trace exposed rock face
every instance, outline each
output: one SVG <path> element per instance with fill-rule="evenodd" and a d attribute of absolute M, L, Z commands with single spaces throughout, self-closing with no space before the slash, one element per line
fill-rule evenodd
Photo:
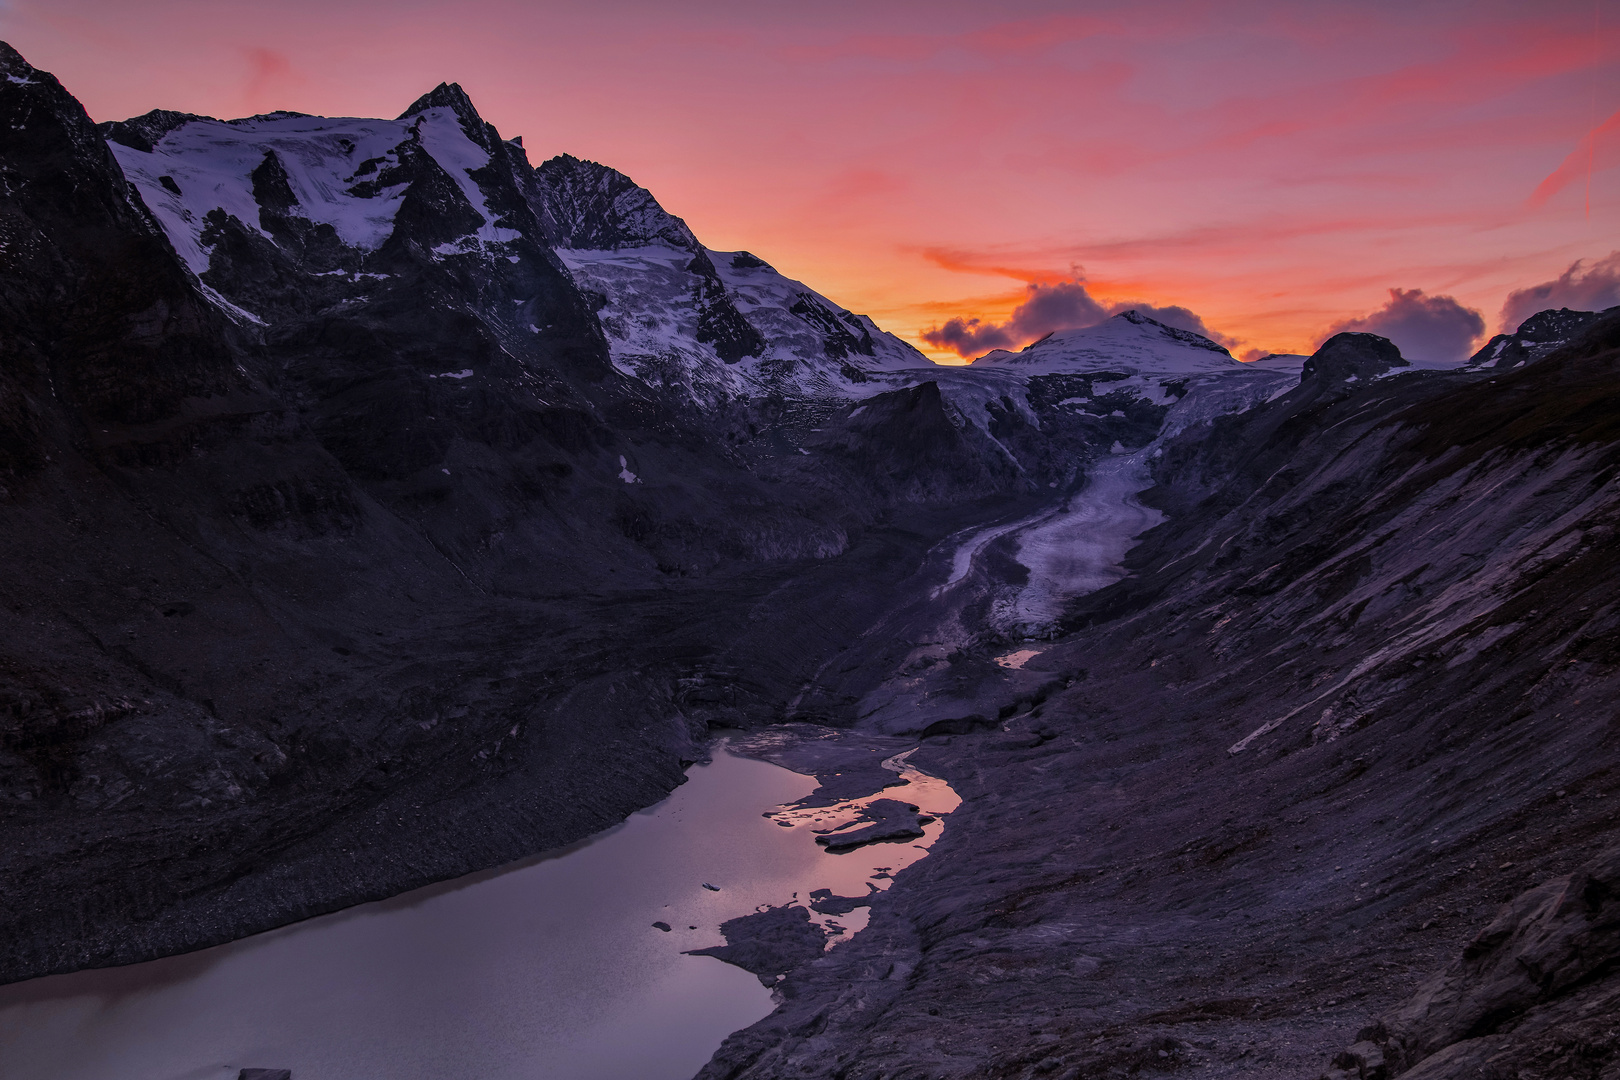
<path fill-rule="evenodd" d="M 1410 366 L 1389 339 L 1367 333 L 1347 332 L 1336 335 L 1323 344 L 1319 350 L 1304 362 L 1300 382 L 1317 381 L 1326 386 L 1380 377 L 1393 369 Z"/>
<path fill-rule="evenodd" d="M 18 476 L 40 469 L 49 455 L 49 443 L 101 430 L 105 425 L 184 428 L 198 411 L 218 411 L 199 402 L 237 397 L 238 409 L 256 390 L 235 368 L 224 345 L 225 321 L 196 297 L 143 207 L 126 193 L 118 165 L 81 109 L 52 76 L 31 68 L 13 49 L 0 47 L 0 103 L 13 120 L 0 135 L 0 166 L 8 196 L 0 222 L 6 247 L 0 313 L 6 321 L 0 377 L 0 466 Z M 64 404 L 66 430 L 51 423 L 42 401 L 53 398 Z"/>
<path fill-rule="evenodd" d="M 1541 358 L 1573 339 L 1601 317 L 1603 313 L 1576 311 L 1564 308 L 1540 312 L 1523 321 L 1513 334 L 1499 334 L 1490 339 L 1464 366 L 1472 368 L 1486 367 L 1502 370 L 1512 369 Z"/>
<path fill-rule="evenodd" d="M 948 490 L 972 490 L 987 496 L 997 491 L 1016 490 L 1022 485 L 1017 467 L 982 430 L 955 420 L 935 380 L 902 389 L 877 394 L 830 417 L 819 432 L 806 433 L 805 446 L 823 458 L 846 462 L 858 483 L 902 490 L 912 499 L 927 501 Z"/>
<path fill-rule="evenodd" d="M 612 168 L 564 154 L 547 160 L 535 170 L 535 181 L 544 193 L 544 202 L 554 223 L 548 234 L 553 246 L 570 249 L 611 250 L 659 245 L 682 249 L 696 256 L 704 250 L 684 221 L 668 213 L 647 190 Z"/>
<path fill-rule="evenodd" d="M 917 806 L 892 799 L 877 799 L 867 804 L 858 819 L 848 827 L 817 837 L 816 842 L 826 847 L 831 853 L 846 852 L 868 844 L 904 841 L 922 837 L 924 833 L 922 825 L 933 819 L 919 816 Z"/>

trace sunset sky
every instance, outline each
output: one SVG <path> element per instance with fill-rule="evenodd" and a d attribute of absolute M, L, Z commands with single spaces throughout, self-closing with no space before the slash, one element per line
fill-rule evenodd
<path fill-rule="evenodd" d="M 438 81 L 458 81 L 504 136 L 521 135 L 534 163 L 561 151 L 611 164 L 648 188 L 714 249 L 745 248 L 946 361 L 1026 341 L 1059 323 L 1084 324 L 1136 301 L 1208 328 L 1235 352 L 1309 352 L 1335 325 L 1386 332 L 1407 350 L 1447 360 L 1509 318 L 1547 306 L 1620 304 L 1620 126 L 1620 2 L 1119 3 L 715 0 L 703 3 L 344 0 L 232 3 L 215 0 L 0 0 L 0 36 L 62 81 L 100 121 L 161 107 L 228 117 L 281 108 L 328 115 L 394 116 Z"/>

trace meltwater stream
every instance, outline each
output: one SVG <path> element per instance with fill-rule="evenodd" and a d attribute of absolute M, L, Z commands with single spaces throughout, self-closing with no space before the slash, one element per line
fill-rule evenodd
<path fill-rule="evenodd" d="M 935 821 L 914 844 L 880 844 L 833 856 L 815 844 L 813 829 L 826 829 L 840 809 L 782 814 L 779 809 L 814 790 L 816 780 L 721 748 L 665 801 L 582 843 L 547 856 L 311 920 L 211 949 L 128 967 L 55 976 L 0 988 L 0 1075 L 12 1080 L 232 1080 L 243 1067 L 290 1068 L 295 1080 L 626 1080 L 686 1080 L 704 1064 L 727 1034 L 767 1016 L 773 1000 L 756 976 L 712 958 L 683 955 L 683 951 L 721 944 L 720 922 L 824 888 L 849 897 L 888 885 L 883 872 L 919 859 L 943 826 Z M 935 815 L 952 810 L 958 800 L 945 784 L 897 762 L 908 783 L 902 797 Z"/>

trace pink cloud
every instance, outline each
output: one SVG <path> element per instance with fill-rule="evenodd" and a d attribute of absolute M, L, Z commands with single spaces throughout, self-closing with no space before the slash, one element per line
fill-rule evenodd
<path fill-rule="evenodd" d="M 1573 183 L 1590 177 L 1593 172 L 1608 168 L 1620 163 L 1620 143 L 1614 136 L 1620 129 L 1620 109 L 1586 134 L 1555 170 L 1538 185 L 1526 202 L 1530 207 L 1540 207 Z"/>
<path fill-rule="evenodd" d="M 1407 358 L 1433 364 L 1457 364 L 1471 355 L 1485 328 L 1485 323 L 1479 312 L 1459 303 L 1453 296 L 1428 296 L 1420 289 L 1390 288 L 1388 302 L 1374 312 L 1337 323 L 1324 334 L 1324 339 L 1345 331 L 1371 333 L 1391 339 Z"/>
<path fill-rule="evenodd" d="M 1620 304 L 1620 250 L 1595 261 L 1578 259 L 1555 279 L 1511 292 L 1504 303 L 1500 319 L 1502 332 L 1512 332 L 1526 318 L 1543 310 L 1566 307 L 1577 310 L 1600 311 Z"/>

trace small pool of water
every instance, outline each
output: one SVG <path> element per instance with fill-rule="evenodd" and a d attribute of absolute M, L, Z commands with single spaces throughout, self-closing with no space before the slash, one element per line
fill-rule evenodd
<path fill-rule="evenodd" d="M 936 820 L 914 844 L 880 844 L 833 856 L 814 843 L 815 831 L 832 827 L 859 802 L 812 811 L 784 808 L 817 787 L 814 779 L 719 748 L 669 799 L 584 842 L 540 858 L 329 915 L 211 949 L 128 967 L 54 976 L 0 988 L 0 1076 L 21 1080 L 231 1080 L 242 1067 L 291 1068 L 294 1080 L 684 1080 L 701 1068 L 727 1034 L 769 1015 L 773 997 L 753 975 L 708 957 L 681 953 L 721 943 L 720 922 L 823 889 L 858 897 L 922 855 L 943 828 Z M 940 815 L 958 802 L 946 784 L 906 767 L 901 757 L 890 764 L 912 783 L 883 793 Z M 852 933 L 865 923 L 865 908 L 819 919 Z"/>

